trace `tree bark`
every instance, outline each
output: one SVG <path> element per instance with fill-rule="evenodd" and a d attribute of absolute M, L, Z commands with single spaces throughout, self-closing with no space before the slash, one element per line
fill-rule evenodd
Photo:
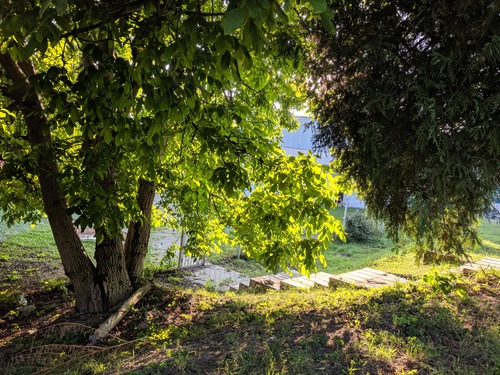
<path fill-rule="evenodd" d="M 155 194 L 155 186 L 153 182 L 140 179 L 137 197 L 137 201 L 142 214 L 142 220 L 135 222 L 131 222 L 129 226 L 125 244 L 125 250 L 126 262 L 128 273 L 134 285 L 137 286 L 138 281 L 143 271 L 145 257 L 147 253 L 150 235 L 152 207 Z"/>
<path fill-rule="evenodd" d="M 85 251 L 81 242 L 74 228 L 71 216 L 66 213 L 67 204 L 58 181 L 58 169 L 55 152 L 53 151 L 49 123 L 43 113 L 43 107 L 41 99 L 30 86 L 27 78 L 35 72 L 30 62 L 17 63 L 7 54 L 0 54 L 0 64 L 4 70 L 6 76 L 14 83 L 21 83 L 15 90 L 10 90 L 7 95 L 14 101 L 15 107 L 23 113 L 27 128 L 28 138 L 38 164 L 38 177 L 44 206 L 65 272 L 73 284 L 76 298 L 76 310 L 83 312 L 98 312 L 103 311 L 103 294 L 96 282 L 97 274 L 96 269 Z"/>
<path fill-rule="evenodd" d="M 103 305 L 106 310 L 110 309 L 129 297 L 133 290 L 131 282 L 126 267 L 123 243 L 121 235 L 111 238 L 105 235 L 103 241 L 96 245 L 96 250 L 95 257 L 97 265 L 97 273 L 98 283 L 101 289 L 101 292 L 104 297 Z"/>

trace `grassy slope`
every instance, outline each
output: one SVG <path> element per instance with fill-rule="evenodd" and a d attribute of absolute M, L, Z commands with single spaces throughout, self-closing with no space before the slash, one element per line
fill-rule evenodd
<path fill-rule="evenodd" d="M 384 288 L 370 291 L 346 289 L 331 290 L 272 292 L 265 294 L 215 294 L 202 290 L 195 291 L 159 287 L 149 294 L 116 330 L 114 337 L 97 349 L 75 345 L 85 343 L 85 335 L 75 333 L 79 327 L 67 327 L 34 334 L 15 344 L 31 351 L 7 370 L 11 374 L 37 372 L 41 369 L 26 360 L 45 361 L 45 368 L 53 368 L 55 373 L 76 374 L 241 374 L 474 374 L 494 375 L 500 372 L 500 273 L 491 276 L 477 275 L 478 279 L 466 279 L 463 286 L 469 292 L 465 298 L 453 293 L 446 295 L 434 291 L 430 285 L 419 283 L 397 288 Z M 38 343 L 55 345 L 38 347 Z"/>
<path fill-rule="evenodd" d="M 54 373 L 81 374 L 127 373 L 140 375 L 149 374 L 446 374 L 500 374 L 500 272 L 490 276 L 478 275 L 478 279 L 464 280 L 468 294 L 464 299 L 453 292 L 445 296 L 437 290 L 440 282 L 411 284 L 398 289 L 388 288 L 371 291 L 355 291 L 350 289 L 282 292 L 264 294 L 218 295 L 201 290 L 195 291 L 169 287 L 157 287 L 115 330 L 115 336 L 99 348 L 84 347 L 89 332 L 66 322 L 81 321 L 83 317 L 71 315 L 71 304 L 64 287 L 51 293 L 64 293 L 62 302 L 48 302 L 30 318 L 0 316 L 0 330 L 9 335 L 18 330 L 12 337 L 0 344 L 0 367 L 13 374 L 39 372 L 36 362 L 41 361 L 45 369 L 56 365 Z M 333 273 L 368 266 L 416 278 L 434 270 L 433 266 L 416 265 L 411 254 L 395 254 L 390 251 L 391 243 L 378 241 L 367 245 L 347 244 L 333 244 L 330 253 Z M 500 225 L 485 222 L 479 228 L 484 243 L 471 258 L 477 259 L 487 256 L 500 257 Z M 20 253 L 33 254 L 37 262 L 43 262 L 54 256 L 48 249 L 27 249 L 20 237 L 3 245 L 2 253 L 14 260 Z M 18 353 L 24 354 L 7 366 L 1 362 Z M 451 287 L 459 286 L 461 281 L 451 280 Z M 52 327 L 44 332 L 38 328 L 48 325 Z M 56 344 L 51 347 L 35 348 L 44 344 Z M 34 346 L 29 354 L 21 352 Z M 51 326 L 61 321 L 61 328 Z M 51 298 L 42 292 L 45 301 Z"/>

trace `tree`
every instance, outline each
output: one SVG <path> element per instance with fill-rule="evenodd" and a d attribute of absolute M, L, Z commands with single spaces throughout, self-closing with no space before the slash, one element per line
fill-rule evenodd
<path fill-rule="evenodd" d="M 500 88 L 500 23 L 498 2 L 486 0 L 474 1 L 377 1 L 367 2 L 331 1 L 336 27 L 329 32 L 313 21 L 308 32 L 313 51 L 309 60 L 310 94 L 313 111 L 319 123 L 316 140 L 318 145 L 331 147 L 337 158 L 337 169 L 356 185 L 362 193 L 370 212 L 385 221 L 390 232 L 395 238 L 402 229 L 417 239 L 419 257 L 426 259 L 451 258 L 464 255 L 468 245 L 478 241 L 474 226 L 478 217 L 491 202 L 492 194 L 500 184 L 500 129 L 499 118 Z"/>
<path fill-rule="evenodd" d="M 223 229 L 229 222 L 235 229 L 236 239 L 266 262 L 269 268 L 294 264 L 312 268 L 339 225 L 327 212 L 336 194 L 333 178 L 308 156 L 287 159 L 278 146 L 282 127 L 295 127 L 289 108 L 298 101 L 293 86 L 292 63 L 278 43 L 281 29 L 290 21 L 278 2 L 271 0 L 247 1 L 110 1 L 25 0 L 3 2 L 0 9 L 1 27 L 1 115 L 0 148 L 2 158 L 0 204 L 6 221 L 35 221 L 43 214 L 48 218 L 66 274 L 74 285 L 77 310 L 85 312 L 105 311 L 126 298 L 140 281 L 152 223 L 159 218 L 153 202 L 156 192 L 161 198 L 164 218 L 189 231 L 188 249 L 194 254 L 204 253 L 216 241 L 226 239 Z M 74 227 L 95 227 L 97 240 L 94 263 L 85 251 Z M 309 1 L 303 10 L 310 16 L 326 12 L 326 1 Z M 124 243 L 122 229 L 127 226 L 128 230 Z M 258 225 L 251 224 L 258 217 Z"/>

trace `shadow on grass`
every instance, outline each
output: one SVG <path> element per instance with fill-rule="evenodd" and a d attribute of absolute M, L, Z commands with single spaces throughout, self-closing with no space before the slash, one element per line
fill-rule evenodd
<path fill-rule="evenodd" d="M 72 363 L 64 373 L 75 374 L 125 373 L 130 374 L 394 374 L 497 374 L 500 370 L 500 283 L 497 274 L 486 276 L 466 283 L 469 294 L 464 299 L 455 295 L 435 294 L 426 284 L 412 284 L 399 288 L 387 288 L 369 291 L 356 291 L 351 289 L 275 292 L 264 294 L 220 295 L 203 291 L 185 291 L 157 288 L 137 307 L 117 329 L 119 335 L 100 345 L 101 350 L 89 354 L 89 346 L 81 348 L 81 361 Z M 51 337 L 57 343 L 65 342 L 61 338 Z M 43 343 L 52 342 L 45 337 Z M 69 350 L 66 355 L 75 355 Z"/>

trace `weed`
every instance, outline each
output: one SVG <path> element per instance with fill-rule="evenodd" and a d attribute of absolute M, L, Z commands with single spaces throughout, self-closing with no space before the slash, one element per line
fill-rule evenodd
<path fill-rule="evenodd" d="M 467 291 L 464 286 L 462 281 L 455 275 L 450 273 L 446 275 L 441 275 L 436 272 L 434 274 L 430 274 L 424 275 L 423 280 L 426 283 L 431 286 L 432 290 L 435 292 L 440 292 L 445 294 L 449 294 L 453 291 L 457 293 L 460 297 L 464 297 L 467 295 Z"/>
<path fill-rule="evenodd" d="M 44 286 L 44 289 L 49 292 L 53 292 L 55 291 L 60 293 L 63 295 L 67 295 L 68 293 L 67 285 L 67 281 L 68 280 L 60 278 L 62 279 L 56 279 L 48 280 L 43 282 Z"/>
<path fill-rule="evenodd" d="M 204 286 L 207 291 L 211 291 L 212 292 L 216 291 L 216 287 L 213 281 L 209 279 L 209 280 L 206 281 Z"/>
<path fill-rule="evenodd" d="M 354 215 L 347 218 L 346 223 L 346 237 L 348 242 L 362 242 L 369 241 L 373 240 L 377 232 L 377 231 L 373 223 L 367 218 L 365 214 L 358 213 Z"/>
<path fill-rule="evenodd" d="M 1 308 L 7 310 L 15 308 L 18 304 L 18 300 L 19 292 L 16 290 L 12 288 L 6 288 L 8 289 L 0 290 L 0 304 Z"/>
<path fill-rule="evenodd" d="M 7 280 L 11 282 L 15 282 L 20 280 L 23 278 L 17 270 L 12 270 L 8 276 L 7 275 Z"/>

